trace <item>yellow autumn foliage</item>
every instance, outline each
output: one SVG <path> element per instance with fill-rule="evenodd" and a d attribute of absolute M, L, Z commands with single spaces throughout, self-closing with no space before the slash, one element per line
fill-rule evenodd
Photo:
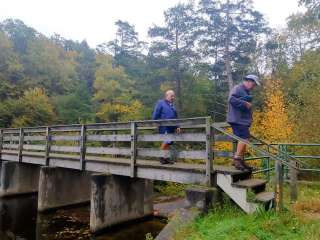
<path fill-rule="evenodd" d="M 264 89 L 266 98 L 265 99 L 265 104 L 263 109 L 261 112 L 257 111 L 254 114 L 254 121 L 252 129 L 252 133 L 270 142 L 287 142 L 293 139 L 294 122 L 290 119 L 285 101 L 284 93 L 283 93 L 281 80 L 274 80 L 269 79 L 266 83 Z"/>

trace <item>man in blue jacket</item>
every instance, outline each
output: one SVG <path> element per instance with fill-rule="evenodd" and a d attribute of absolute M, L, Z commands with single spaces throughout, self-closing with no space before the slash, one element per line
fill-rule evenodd
<path fill-rule="evenodd" d="M 175 106 L 174 107 L 175 94 L 173 90 L 170 90 L 166 91 L 164 99 L 158 101 L 154 109 L 154 111 L 152 117 L 153 120 L 178 119 L 178 115 Z M 159 133 L 162 134 L 167 134 L 180 133 L 180 128 L 176 126 L 160 126 L 159 129 Z M 170 146 L 174 143 L 171 141 L 166 141 L 162 143 L 161 148 L 163 150 L 170 150 Z M 169 158 L 162 158 L 164 157 L 160 158 L 160 163 L 163 164 L 172 164 L 174 163 L 172 160 L 171 162 Z"/>
<path fill-rule="evenodd" d="M 231 91 L 229 95 L 228 102 L 228 107 L 227 122 L 232 126 L 233 134 L 245 140 L 249 140 L 250 136 L 250 132 L 249 130 L 252 123 L 252 103 L 251 105 L 252 97 L 249 92 L 257 86 L 260 86 L 259 78 L 255 75 L 247 75 L 244 79 L 243 83 L 236 85 Z M 244 156 L 246 151 L 246 143 L 238 142 L 236 151 L 235 155 L 233 159 L 235 168 L 241 170 L 253 170 L 249 166 L 245 164 L 244 160 Z"/>

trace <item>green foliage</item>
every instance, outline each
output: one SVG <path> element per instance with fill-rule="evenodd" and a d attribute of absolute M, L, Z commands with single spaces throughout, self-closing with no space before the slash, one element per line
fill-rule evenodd
<path fill-rule="evenodd" d="M 320 226 L 318 221 L 311 221 L 306 224 L 296 216 L 290 212 L 277 214 L 273 211 L 266 212 L 262 210 L 255 214 L 251 215 L 247 215 L 237 208 L 230 206 L 224 206 L 214 210 L 207 216 L 199 218 L 199 219 L 186 229 L 182 230 L 176 235 L 175 240 L 182 239 L 190 240 L 197 239 L 209 240 L 210 239 L 235 239 L 239 240 L 252 239 L 259 239 L 263 240 L 272 239 L 318 239 L 319 235 L 319 232 L 314 232 L 315 229 Z"/>
<path fill-rule="evenodd" d="M 14 127 L 39 126 L 46 125 L 52 123 L 54 119 L 55 115 L 54 113 L 52 104 L 50 102 L 49 98 L 46 94 L 43 89 L 35 88 L 25 91 L 24 95 L 20 98 L 12 105 L 16 107 L 13 111 L 14 118 L 12 120 L 11 126 Z"/>

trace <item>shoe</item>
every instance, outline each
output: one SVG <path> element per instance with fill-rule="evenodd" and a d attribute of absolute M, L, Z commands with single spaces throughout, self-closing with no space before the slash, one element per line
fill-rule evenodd
<path fill-rule="evenodd" d="M 244 171 L 248 170 L 243 163 L 243 160 L 240 158 L 233 158 L 233 164 L 237 170 Z"/>
<path fill-rule="evenodd" d="M 244 160 L 242 160 L 242 163 L 245 168 L 251 172 L 253 171 L 253 168 L 246 164 Z"/>
<path fill-rule="evenodd" d="M 175 161 L 168 158 L 165 160 L 169 163 L 168 164 L 174 165 L 172 164 L 175 164 Z"/>
<path fill-rule="evenodd" d="M 165 164 L 169 164 L 169 163 L 166 158 L 161 157 L 160 160 L 160 164 L 164 165 Z"/>

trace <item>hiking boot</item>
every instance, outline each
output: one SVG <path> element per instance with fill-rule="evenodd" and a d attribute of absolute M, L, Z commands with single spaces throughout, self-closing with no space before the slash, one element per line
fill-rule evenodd
<path fill-rule="evenodd" d="M 240 158 L 233 158 L 233 164 L 237 170 L 244 171 L 248 170 L 245 166 L 243 160 Z"/>
<path fill-rule="evenodd" d="M 160 160 L 160 164 L 164 165 L 165 164 L 169 164 L 168 160 L 166 159 L 168 158 L 165 158 L 161 157 Z"/>
<path fill-rule="evenodd" d="M 253 171 L 253 167 L 252 167 L 247 164 L 246 164 L 244 160 L 242 160 L 242 163 L 245 168 L 251 172 Z"/>

